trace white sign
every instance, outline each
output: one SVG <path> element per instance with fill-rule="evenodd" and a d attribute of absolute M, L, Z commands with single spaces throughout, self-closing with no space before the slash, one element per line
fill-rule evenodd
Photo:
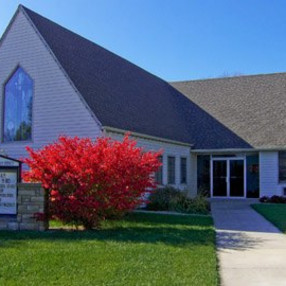
<path fill-rule="evenodd" d="M 17 212 L 17 172 L 13 170 L 9 170 L 1 171 L 0 169 L 0 214 L 16 214 Z"/>

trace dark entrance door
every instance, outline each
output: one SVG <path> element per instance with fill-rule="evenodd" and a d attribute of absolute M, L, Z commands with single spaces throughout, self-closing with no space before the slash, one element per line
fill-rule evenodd
<path fill-rule="evenodd" d="M 227 197 L 240 198 L 238 197 L 245 198 L 245 173 L 244 166 L 245 162 L 244 159 L 222 158 L 217 159 L 212 159 L 212 197 Z"/>
<path fill-rule="evenodd" d="M 244 197 L 244 160 L 229 160 L 229 178 L 230 190 L 230 194 L 229 192 L 230 197 Z"/>
<path fill-rule="evenodd" d="M 225 160 L 214 160 L 213 163 L 213 194 L 211 194 L 215 197 L 226 197 L 227 195 L 227 161 Z"/>

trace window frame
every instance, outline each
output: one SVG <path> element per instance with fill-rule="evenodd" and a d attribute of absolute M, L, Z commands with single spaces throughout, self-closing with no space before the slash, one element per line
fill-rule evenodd
<path fill-rule="evenodd" d="M 187 185 L 187 168 L 188 170 L 187 165 L 187 157 L 182 157 L 184 156 L 180 157 L 180 184 L 185 185 Z M 182 179 L 183 179 L 182 165 L 182 161 L 185 160 L 185 172 L 184 176 L 185 178 L 184 182 Z"/>
<path fill-rule="evenodd" d="M 283 159 L 285 160 L 285 164 L 284 168 L 286 169 L 286 149 L 285 151 L 281 150 L 282 151 L 278 151 L 278 182 L 281 183 L 285 183 L 286 181 L 286 175 L 285 173 L 285 177 L 282 178 L 280 174 L 281 170 L 280 172 L 281 166 L 281 162 Z M 281 158 L 282 153 L 285 157 L 285 158 Z"/>
<path fill-rule="evenodd" d="M 2 120 L 1 127 L 1 132 L 0 137 L 1 144 L 22 144 L 33 143 L 34 141 L 34 134 L 33 130 L 34 122 L 34 107 L 35 87 L 35 82 L 33 78 L 19 63 L 8 75 L 5 81 L 3 82 L 2 87 L 2 98 L 1 102 L 2 106 L 1 111 L 2 111 L 1 120 Z M 6 86 L 10 80 L 17 71 L 19 68 L 23 70 L 25 74 L 29 77 L 32 82 L 32 111 L 31 130 L 31 139 L 27 140 L 23 140 L 7 141 L 4 140 L 4 136 L 5 130 L 4 132 L 5 125 L 4 127 L 5 119 L 5 102 L 6 94 L 5 92 Z"/>
<path fill-rule="evenodd" d="M 168 155 L 167 158 L 167 181 L 168 185 L 176 185 L 176 156 Z M 173 181 L 170 181 L 170 166 L 169 159 L 174 159 L 174 164 L 173 177 Z"/>

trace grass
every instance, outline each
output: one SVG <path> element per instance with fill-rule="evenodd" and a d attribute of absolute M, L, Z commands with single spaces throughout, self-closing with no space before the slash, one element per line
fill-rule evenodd
<path fill-rule="evenodd" d="M 0 231 L 0 285 L 122 285 L 219 285 L 215 247 L 215 234 L 211 217 L 185 216 L 150 214 L 134 213 L 119 221 L 106 222 L 100 231 L 74 231 L 58 230 L 41 233 L 32 231 L 16 232 Z"/>
<path fill-rule="evenodd" d="M 255 204 L 251 206 L 259 213 L 276 226 L 283 232 L 286 234 L 286 204 L 275 204 L 268 203 L 264 204 Z"/>

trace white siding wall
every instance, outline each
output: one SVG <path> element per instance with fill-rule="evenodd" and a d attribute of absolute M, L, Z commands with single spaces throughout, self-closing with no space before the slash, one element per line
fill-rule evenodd
<path fill-rule="evenodd" d="M 260 169 L 259 168 L 260 175 L 260 196 L 264 196 L 281 195 L 283 194 L 283 188 L 286 187 L 286 184 L 280 184 L 279 181 L 279 171 L 278 152 L 271 151 L 267 152 L 260 152 L 259 155 L 259 161 Z"/>
<path fill-rule="evenodd" d="M 1 143 L 0 148 L 4 150 L 8 156 L 16 158 L 22 157 L 26 155 L 25 146 L 28 145 L 34 148 L 38 148 L 56 139 L 59 135 L 63 134 L 73 136 L 88 137 L 95 138 L 101 134 L 101 130 L 98 123 L 86 107 L 65 76 L 24 15 L 21 11 L 15 19 L 0 47 L 0 127 L 2 134 L 2 108 L 4 84 L 7 80 L 15 68 L 19 65 L 27 72 L 34 81 L 33 114 L 33 142 L 23 143 L 19 142 L 7 143 Z"/>
<path fill-rule="evenodd" d="M 190 151 L 190 147 L 167 143 L 148 139 L 138 138 L 134 138 L 137 142 L 137 147 L 142 147 L 146 150 L 151 151 L 157 151 L 161 149 L 163 150 L 163 184 L 167 186 L 167 156 L 174 156 L 176 161 L 176 172 L 175 176 L 176 184 L 173 186 L 182 190 L 188 190 L 189 196 L 194 196 L 197 192 L 192 188 L 191 177 L 191 173 L 195 171 L 191 169 L 192 164 L 191 163 Z M 187 184 L 180 184 L 180 160 L 181 156 L 187 158 Z M 110 132 L 105 135 L 116 140 L 122 140 L 123 136 L 117 133 L 112 133 Z"/>

